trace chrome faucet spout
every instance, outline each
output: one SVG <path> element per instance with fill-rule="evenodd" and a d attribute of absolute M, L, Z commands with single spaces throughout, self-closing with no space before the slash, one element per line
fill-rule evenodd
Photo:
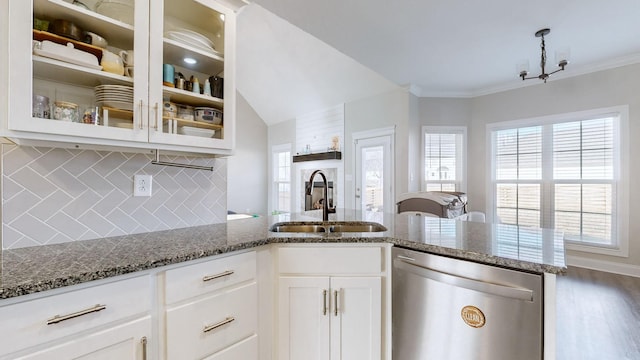
<path fill-rule="evenodd" d="M 331 212 L 335 212 L 335 207 L 330 207 L 328 199 L 328 182 L 324 173 L 320 170 L 315 170 L 311 175 L 309 180 L 310 186 L 306 191 L 306 195 L 311 195 L 313 191 L 314 185 L 313 179 L 318 173 L 321 177 L 323 182 L 324 187 L 323 194 L 323 208 L 322 206 L 323 214 L 323 221 L 328 221 L 328 214 Z"/>

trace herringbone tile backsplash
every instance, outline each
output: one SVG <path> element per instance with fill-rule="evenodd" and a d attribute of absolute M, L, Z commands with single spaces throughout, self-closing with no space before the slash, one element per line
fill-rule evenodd
<path fill-rule="evenodd" d="M 227 201 L 226 159 L 220 159 L 174 156 L 162 156 L 162 160 L 210 166 L 215 167 L 213 172 L 189 169 L 151 165 L 152 155 L 129 153 L 2 145 L 2 248 L 9 249 L 154 231 L 226 222 Z M 133 174 L 151 174 L 152 178 L 152 197 L 133 197 Z"/>

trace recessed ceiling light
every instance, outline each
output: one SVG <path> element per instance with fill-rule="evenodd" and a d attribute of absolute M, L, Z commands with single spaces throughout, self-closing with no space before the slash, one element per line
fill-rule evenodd
<path fill-rule="evenodd" d="M 192 58 L 187 57 L 183 59 L 184 62 L 190 65 L 196 64 L 197 62 L 198 61 Z"/>

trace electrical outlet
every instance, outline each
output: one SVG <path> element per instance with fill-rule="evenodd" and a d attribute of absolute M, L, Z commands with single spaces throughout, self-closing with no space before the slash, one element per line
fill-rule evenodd
<path fill-rule="evenodd" d="M 150 197 L 152 194 L 152 175 L 136 174 L 138 175 L 134 175 L 134 192 L 133 196 L 138 197 Z"/>

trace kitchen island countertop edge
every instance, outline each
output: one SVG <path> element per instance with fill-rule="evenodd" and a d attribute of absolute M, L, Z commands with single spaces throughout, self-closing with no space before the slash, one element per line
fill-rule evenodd
<path fill-rule="evenodd" d="M 500 247 L 495 245 L 495 225 L 465 222 L 446 219 L 427 219 L 422 221 L 406 217 L 391 216 L 392 220 L 379 221 L 390 229 L 381 233 L 320 234 L 292 233 L 274 233 L 268 231 L 269 226 L 283 218 L 270 216 L 229 221 L 225 223 L 104 238 L 7 250 L 0 252 L 0 300 L 145 270 L 226 253 L 277 243 L 389 243 L 400 247 L 528 272 L 560 274 L 566 270 L 564 263 L 564 246 L 558 246 L 557 240 L 546 240 L 546 246 L 539 251 L 540 258 L 511 256 L 511 252 L 499 253 Z M 452 241 L 449 234 L 424 234 L 424 229 L 442 227 L 442 224 L 455 227 L 455 231 L 463 235 Z M 539 236 L 542 242 L 553 233 L 551 229 Z M 423 230 L 416 233 L 413 222 L 418 221 L 417 228 Z M 435 220 L 439 226 L 431 226 Z"/>

